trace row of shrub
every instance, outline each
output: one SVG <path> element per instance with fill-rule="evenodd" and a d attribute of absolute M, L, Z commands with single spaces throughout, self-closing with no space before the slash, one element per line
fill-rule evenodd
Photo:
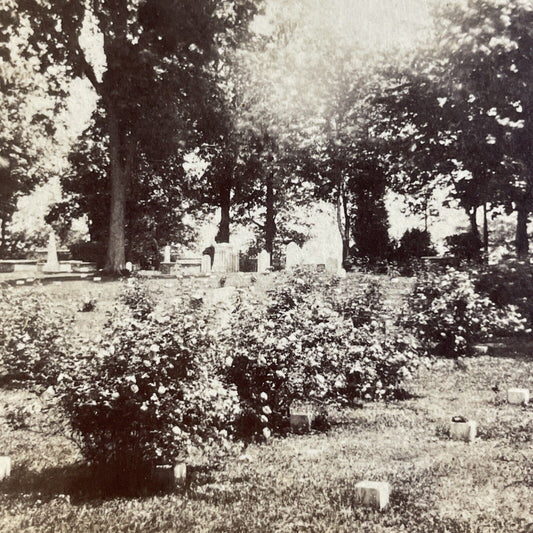
<path fill-rule="evenodd" d="M 328 275 L 302 271 L 278 276 L 276 287 L 265 296 L 255 297 L 253 291 L 240 293 L 230 324 L 230 335 L 224 335 L 214 325 L 217 317 L 196 299 L 185 295 L 173 303 L 154 304 L 154 298 L 140 281 L 129 279 L 102 336 L 86 344 L 76 343 L 67 313 L 58 311 L 43 293 L 3 292 L 0 307 L 3 319 L 0 325 L 1 371 L 11 379 L 55 387 L 85 457 L 94 465 L 113 466 L 113 472 L 134 471 L 140 476 L 155 463 L 167 463 L 188 455 L 191 449 L 201 449 L 212 455 L 228 449 L 235 440 L 264 438 L 287 430 L 291 405 L 298 403 L 349 405 L 356 401 L 401 397 L 404 383 L 416 370 L 424 355 L 458 356 L 470 353 L 472 344 L 494 335 L 524 331 L 526 323 L 516 308 L 497 304 L 477 291 L 478 278 L 450 269 L 445 275 L 427 274 L 418 280 L 393 336 L 385 331 L 380 316 L 384 304 L 381 284 L 367 277 L 357 285 Z"/>

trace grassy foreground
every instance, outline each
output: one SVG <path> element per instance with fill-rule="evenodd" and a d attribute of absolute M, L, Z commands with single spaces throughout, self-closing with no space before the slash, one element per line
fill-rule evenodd
<path fill-rule="evenodd" d="M 80 486 L 79 456 L 74 444 L 59 434 L 53 436 L 45 421 L 53 420 L 53 411 L 38 411 L 48 404 L 29 392 L 0 390 L 0 454 L 11 455 L 15 465 L 10 481 L 0 482 L 0 531 L 57 532 L 66 531 L 205 532 L 533 532 L 533 407 L 509 406 L 505 401 L 505 390 L 513 385 L 533 389 L 533 358 L 530 344 L 500 347 L 494 355 L 475 358 L 460 366 L 446 360 L 420 372 L 409 388 L 414 398 L 400 402 L 368 404 L 357 410 L 332 413 L 333 424 L 329 432 L 275 439 L 267 444 L 253 445 L 218 470 L 193 470 L 188 488 L 173 494 L 136 498 L 98 499 L 90 496 L 90 486 Z M 390 507 L 382 513 L 357 506 L 353 500 L 353 485 L 363 479 L 390 481 L 393 490 Z M 479 438 L 472 444 L 450 441 L 447 435 L 447 420 L 458 413 L 479 422 Z M 103 287 L 107 297 L 100 300 L 100 313 L 79 314 L 79 327 L 89 333 L 101 319 L 112 287 Z M 16 429 L 6 425 L 6 418 L 18 407 L 28 410 L 27 426 Z M 66 284 L 53 289 L 76 295 L 75 287 Z"/>

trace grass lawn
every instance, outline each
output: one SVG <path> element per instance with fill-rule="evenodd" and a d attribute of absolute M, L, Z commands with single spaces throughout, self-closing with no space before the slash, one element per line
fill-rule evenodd
<path fill-rule="evenodd" d="M 31 392 L 0 390 L 0 454 L 10 455 L 15 463 L 10 480 L 0 483 L 0 531 L 69 531 L 281 532 L 533 532 L 533 407 L 510 406 L 504 401 L 507 387 L 518 386 L 533 389 L 533 359 L 531 343 L 516 343 L 498 349 L 494 355 L 472 358 L 460 367 L 446 359 L 421 372 L 409 386 L 412 398 L 401 402 L 366 404 L 362 409 L 331 412 L 332 426 L 328 432 L 274 439 L 267 444 L 253 445 L 219 469 L 193 469 L 187 489 L 170 494 L 138 498 L 97 499 L 89 497 L 87 487 L 80 487 L 78 462 L 80 458 L 74 444 L 45 423 L 54 419 L 53 410 L 38 413 L 41 400 Z M 66 306 L 77 304 L 88 290 L 95 291 L 99 313 L 77 313 L 76 326 L 87 336 L 100 327 L 118 289 L 117 284 L 90 285 L 86 282 L 54 286 L 50 296 L 60 298 Z M 389 509 L 379 512 L 357 506 L 353 500 L 353 486 L 362 479 L 389 481 L 393 488 Z M 447 422 L 451 416 L 460 414 L 479 422 L 479 438 L 473 443 L 453 442 L 447 435 Z M 18 406 L 35 411 L 26 427 L 15 429 L 6 425 L 6 415 Z M 179 288 L 162 282 L 162 297 L 168 297 Z"/>

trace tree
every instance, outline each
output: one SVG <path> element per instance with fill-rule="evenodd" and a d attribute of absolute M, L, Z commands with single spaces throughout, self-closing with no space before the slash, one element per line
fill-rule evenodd
<path fill-rule="evenodd" d="M 239 25 L 250 17 L 256 6 L 247 0 L 229 3 L 212 0 L 187 0 L 169 2 L 165 0 L 75 0 L 68 2 L 54 2 L 50 0 L 21 0 L 18 8 L 33 28 L 28 43 L 39 53 L 42 70 L 61 64 L 72 77 L 86 76 L 99 97 L 108 138 L 110 209 L 106 269 L 112 273 L 124 269 L 126 237 L 125 231 L 126 205 L 135 168 L 139 163 L 137 155 L 141 150 L 152 159 L 163 159 L 173 152 L 177 142 L 185 140 L 185 132 L 194 122 L 194 103 L 202 70 L 208 66 L 226 40 L 238 38 Z M 89 61 L 80 39 L 85 28 L 89 27 L 102 38 L 104 62 L 102 76 Z"/>
<path fill-rule="evenodd" d="M 53 109 L 45 98 L 44 86 L 48 82 L 45 75 L 33 75 L 35 57 L 30 54 L 24 55 L 23 28 L 17 28 L 17 16 L 13 6 L 8 1 L 0 9 L 0 107 L 1 111 L 0 116 L 0 258 L 7 253 L 8 225 L 16 208 L 19 197 L 30 192 L 34 187 L 45 179 L 46 171 L 43 165 L 43 160 L 47 151 L 47 141 L 52 137 L 54 130 L 52 123 Z M 42 102 L 38 110 L 34 104 L 35 100 Z"/>

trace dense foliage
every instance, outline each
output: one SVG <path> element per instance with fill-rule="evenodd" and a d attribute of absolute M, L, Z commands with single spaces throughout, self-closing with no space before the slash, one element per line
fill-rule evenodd
<path fill-rule="evenodd" d="M 232 337 L 230 343 L 230 374 L 238 389 L 243 406 L 241 433 L 267 435 L 287 428 L 291 404 L 296 401 L 320 403 L 331 402 L 347 405 L 357 399 L 376 399 L 394 397 L 399 391 L 404 380 L 409 377 L 418 364 L 413 341 L 407 336 L 387 337 L 376 320 L 379 307 L 374 305 L 377 298 L 376 286 L 370 285 L 365 295 L 344 293 L 347 287 L 340 287 L 338 279 L 302 271 L 287 276 L 265 299 L 242 298 L 234 314 Z"/>
<path fill-rule="evenodd" d="M 101 340 L 95 342 L 91 349 L 94 363 L 72 376 L 64 394 L 64 403 L 74 431 L 79 438 L 83 455 L 94 465 L 107 468 L 112 474 L 119 477 L 121 472 L 135 473 L 130 482 L 134 485 L 157 464 L 171 464 L 187 453 L 190 446 L 215 452 L 220 444 L 227 444 L 228 429 L 240 409 L 235 389 L 224 383 L 217 357 L 217 345 L 209 333 L 207 312 L 193 302 L 186 300 L 176 302 L 174 306 L 149 312 L 149 296 L 141 286 L 127 287 L 122 297 L 123 303 L 118 304 Z M 125 479 L 113 479 L 118 485 Z"/>
<path fill-rule="evenodd" d="M 408 304 L 400 320 L 402 326 L 410 330 L 418 337 L 425 352 L 431 355 L 454 357 L 471 354 L 473 343 L 488 340 L 495 335 L 505 335 L 524 331 L 526 319 L 521 316 L 516 307 L 509 305 L 498 307 L 487 297 L 482 295 L 476 291 L 474 279 L 468 272 L 462 272 L 449 268 L 444 274 L 426 273 L 419 278 L 409 298 Z"/>
<path fill-rule="evenodd" d="M 73 337 L 70 333 L 68 314 L 55 306 L 45 293 L 39 289 L 28 292 L 10 289 L 1 289 L 0 294 L 0 356 L 0 373 L 4 375 L 3 380 L 13 384 L 20 382 L 37 385 L 55 385 L 63 367 L 68 363 Z"/>

